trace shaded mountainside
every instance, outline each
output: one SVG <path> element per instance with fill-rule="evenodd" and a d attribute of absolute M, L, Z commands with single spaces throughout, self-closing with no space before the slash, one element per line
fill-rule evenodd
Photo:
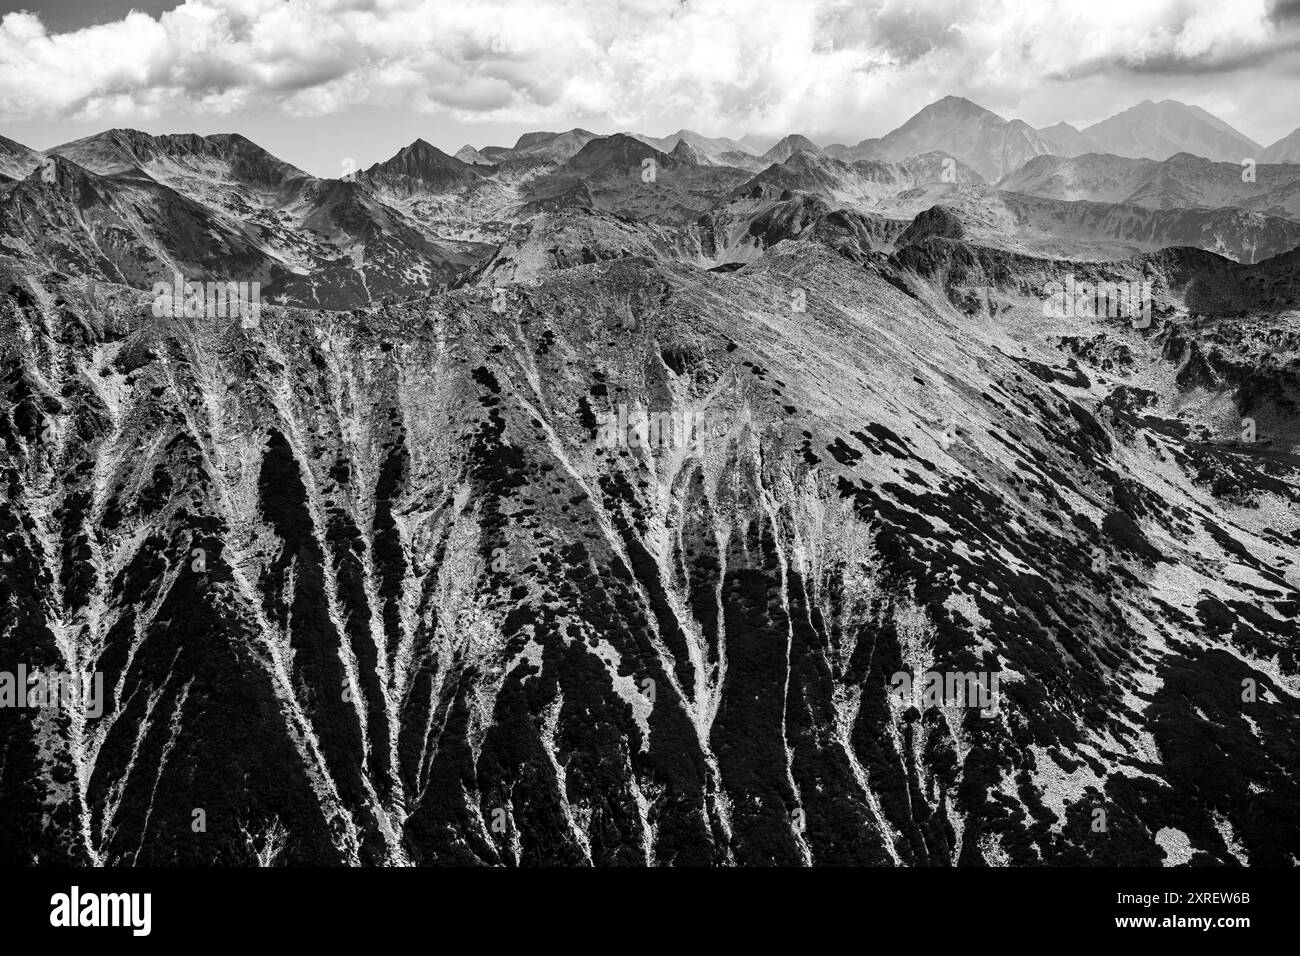
<path fill-rule="evenodd" d="M 796 192 L 817 196 L 835 202 L 870 204 L 895 196 L 901 192 L 930 183 L 946 182 L 968 184 L 981 184 L 985 181 L 978 173 L 955 158 L 942 153 L 928 153 L 896 163 L 867 160 L 845 162 L 825 154 L 799 150 L 780 163 L 774 163 L 740 187 L 737 194 L 755 197 Z"/>
<path fill-rule="evenodd" d="M 353 313 L 266 308 L 258 328 L 218 320 L 153 321 L 145 294 L 10 262 L 1 283 L 0 672 L 40 664 L 104 677 L 104 713 L 0 708 L 0 854 L 5 862 L 421 864 L 1290 864 L 1300 857 L 1300 664 L 1294 639 L 1300 607 L 1300 438 L 1292 425 L 1300 392 L 1300 315 L 1284 299 L 1295 256 L 1247 268 L 1192 249 L 1087 267 L 969 245 L 942 211 L 904 229 L 801 197 L 758 210 L 772 237 L 735 270 L 708 271 L 672 242 L 703 241 L 710 223 L 659 233 L 616 216 L 565 210 L 523 226 L 479 284 Z M 1151 280 L 1158 318 L 1145 330 L 1106 316 L 1044 317 L 1043 285 L 1080 269 L 1082 281 Z M 998 674 L 992 710 L 949 699 L 917 703 L 890 693 L 897 672 Z M 1255 283 L 1243 315 L 1216 308 L 1194 283 L 1225 290 Z M 1230 442 L 1249 413 L 1268 448 Z M 704 416 L 693 445 L 664 416 Z"/>
<path fill-rule="evenodd" d="M 5 178 L 12 180 L 19 180 L 24 178 L 42 162 L 42 153 L 0 135 L 0 178 L 2 184 Z"/>
<path fill-rule="evenodd" d="M 240 226 L 203 205 L 144 175 L 98 176 L 56 154 L 0 198 L 0 242 L 8 254 L 22 255 L 51 268 L 148 289 L 157 281 L 171 281 L 174 273 L 217 279 L 268 280 L 277 262 Z"/>
<path fill-rule="evenodd" d="M 613 212 L 629 218 L 660 224 L 680 225 L 698 217 L 750 176 L 745 170 L 727 166 L 703 166 L 662 152 L 642 140 L 621 133 L 591 140 L 565 164 L 532 179 L 523 190 L 524 203 L 514 212 L 518 220 L 571 207 Z"/>

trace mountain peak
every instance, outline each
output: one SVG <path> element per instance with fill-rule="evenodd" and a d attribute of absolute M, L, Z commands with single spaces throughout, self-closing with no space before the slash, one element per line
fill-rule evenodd
<path fill-rule="evenodd" d="M 360 175 L 366 181 L 382 189 L 401 194 L 427 190 L 437 192 L 457 191 L 478 181 L 479 175 L 468 164 L 450 156 L 421 138 L 400 149 L 391 159 L 372 165 Z"/>
<path fill-rule="evenodd" d="M 953 95 L 948 95 L 923 107 L 915 116 L 919 117 L 928 113 L 967 115 L 972 117 L 985 115 L 998 116 L 993 112 L 965 97 Z"/>
<path fill-rule="evenodd" d="M 417 157 L 427 161 L 439 163 L 453 159 L 450 156 L 422 138 L 417 138 L 410 144 L 400 149 L 393 159 L 401 157 Z"/>
<path fill-rule="evenodd" d="M 700 166 L 713 164 L 706 155 L 686 138 L 681 137 L 668 155 L 688 164 Z"/>
<path fill-rule="evenodd" d="M 964 97 L 947 96 L 922 108 L 901 126 L 877 140 L 864 140 L 848 152 L 849 158 L 880 159 L 896 162 L 925 153 L 941 151 L 963 162 L 986 180 L 993 181 L 1036 155 L 1054 152 L 1054 145 L 1050 138 L 1019 120 L 1009 121 Z"/>
<path fill-rule="evenodd" d="M 469 144 L 465 144 L 454 154 L 454 158 L 469 165 L 495 165 L 491 159 Z"/>
<path fill-rule="evenodd" d="M 1261 146 L 1203 108 L 1168 99 L 1155 103 L 1149 99 L 1084 129 L 1082 133 L 1103 152 L 1121 156 L 1164 160 L 1180 152 L 1187 152 L 1213 160 L 1239 162 L 1245 157 L 1258 156 Z"/>
<path fill-rule="evenodd" d="M 551 160 L 563 163 L 578 153 L 586 144 L 599 137 L 594 133 L 579 127 L 563 132 L 539 131 L 521 134 L 515 145 L 506 155 L 516 157 L 525 156 Z"/>
<path fill-rule="evenodd" d="M 759 158 L 765 163 L 783 163 L 797 152 L 801 151 L 818 155 L 824 154 L 823 150 L 805 136 L 798 134 L 787 134 Z"/>
<path fill-rule="evenodd" d="M 1262 162 L 1273 163 L 1300 163 L 1300 127 L 1276 142 L 1263 151 L 1260 158 Z"/>
<path fill-rule="evenodd" d="M 677 164 L 678 160 L 633 136 L 623 133 L 615 133 L 608 136 L 595 138 L 586 143 L 564 166 L 565 170 L 583 175 L 593 172 L 602 166 L 621 167 L 640 167 L 646 158 L 653 158 L 658 166 L 668 168 Z"/>

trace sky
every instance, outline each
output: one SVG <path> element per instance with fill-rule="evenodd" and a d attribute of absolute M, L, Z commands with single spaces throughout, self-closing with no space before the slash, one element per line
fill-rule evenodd
<path fill-rule="evenodd" d="M 285 160 L 322 177 L 381 161 L 418 137 L 452 153 L 462 145 L 511 145 L 523 131 L 573 128 L 664 135 L 684 127 L 709 135 L 777 137 L 797 131 L 820 143 L 852 143 L 886 133 L 932 101 L 952 93 L 1040 128 L 1063 120 L 1082 127 L 1148 99 L 1173 99 L 1201 106 L 1265 146 L 1300 127 L 1300 0 L 595 0 L 31 0 L 23 5 L 0 1 L 0 134 L 40 150 L 114 126 L 151 132 L 240 132 Z"/>

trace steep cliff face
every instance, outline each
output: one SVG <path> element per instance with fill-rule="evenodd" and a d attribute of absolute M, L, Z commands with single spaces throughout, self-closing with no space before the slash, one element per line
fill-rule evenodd
<path fill-rule="evenodd" d="M 1288 863 L 1300 856 L 1300 663 L 1296 658 L 1300 472 L 1285 418 L 1297 399 L 1297 314 L 1259 307 L 1209 348 L 1187 313 L 1187 283 L 1171 257 L 1124 266 L 1107 279 L 1152 277 L 1160 300 L 1150 329 L 1102 315 L 1044 319 L 1040 287 L 1062 266 L 930 237 L 889 257 L 812 229 L 727 272 L 687 265 L 660 239 L 623 243 L 612 220 L 580 237 L 592 253 L 543 257 L 523 271 L 498 257 L 505 293 L 477 285 L 349 314 L 263 307 L 260 323 L 152 318 L 147 294 L 6 263 L 0 300 L 4 409 L 0 416 L 0 671 L 49 666 L 104 683 L 102 714 L 87 694 L 64 709 L 0 708 L 0 855 L 8 863 L 808 864 L 1161 863 L 1177 844 L 1193 862 Z M 899 694 L 897 674 L 979 675 L 989 693 L 976 699 Z M 1272 446 L 1240 447 L 1234 416 L 1250 413 Z"/>

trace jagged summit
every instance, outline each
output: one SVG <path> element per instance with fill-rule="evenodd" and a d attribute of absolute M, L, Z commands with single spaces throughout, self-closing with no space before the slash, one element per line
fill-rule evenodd
<path fill-rule="evenodd" d="M 450 156 L 422 139 L 417 139 L 386 161 L 375 164 L 360 174 L 360 178 L 379 188 L 401 193 L 411 193 L 420 191 L 441 192 L 460 189 L 478 182 L 479 175 L 471 166 Z"/>

